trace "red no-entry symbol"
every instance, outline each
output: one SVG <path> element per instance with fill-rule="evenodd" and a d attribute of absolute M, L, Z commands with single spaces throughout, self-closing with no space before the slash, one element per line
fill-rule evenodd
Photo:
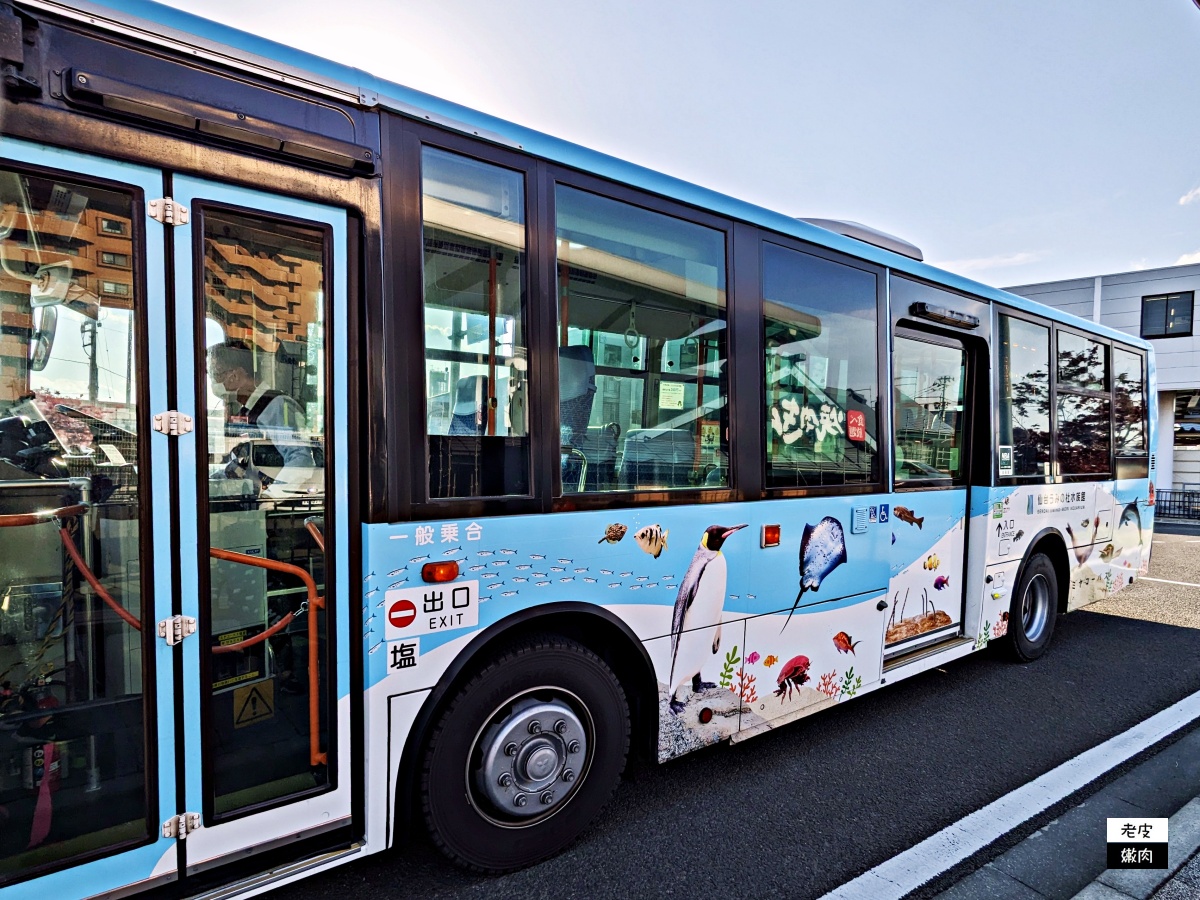
<path fill-rule="evenodd" d="M 397 601 L 391 605 L 388 611 L 388 619 L 391 625 L 397 628 L 404 628 L 411 624 L 416 618 L 417 610 L 415 604 L 406 599 Z"/>

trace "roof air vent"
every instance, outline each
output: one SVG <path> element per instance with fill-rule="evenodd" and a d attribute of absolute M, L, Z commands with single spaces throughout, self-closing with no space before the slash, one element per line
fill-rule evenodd
<path fill-rule="evenodd" d="M 799 220 L 853 239 L 859 240 L 919 261 L 923 261 L 923 253 L 917 246 L 900 238 L 853 221 L 802 217 Z"/>

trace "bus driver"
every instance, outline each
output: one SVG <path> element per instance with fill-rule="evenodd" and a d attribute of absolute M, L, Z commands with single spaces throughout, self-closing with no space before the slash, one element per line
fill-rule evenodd
<path fill-rule="evenodd" d="M 290 484 L 294 488 L 310 479 L 315 463 L 311 446 L 304 437 L 306 419 L 299 403 L 289 395 L 268 385 L 255 374 L 253 352 L 247 344 L 238 340 L 228 340 L 209 348 L 209 369 L 215 393 L 226 401 L 226 430 L 229 437 L 262 435 L 274 448 L 280 459 L 278 472 L 271 477 L 259 472 L 268 493 L 277 493 Z M 226 470 L 233 477 L 246 477 L 246 473 L 256 468 L 252 440 L 234 446 L 230 465 L 235 471 Z"/>

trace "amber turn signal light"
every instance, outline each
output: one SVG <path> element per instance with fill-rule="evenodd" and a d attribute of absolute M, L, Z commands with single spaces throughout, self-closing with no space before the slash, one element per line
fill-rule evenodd
<path fill-rule="evenodd" d="M 762 526 L 761 546 L 765 548 L 779 546 L 781 542 L 781 526 L 776 524 Z"/>
<path fill-rule="evenodd" d="M 423 565 L 421 572 L 424 581 L 432 583 L 443 583 L 453 581 L 459 577 L 459 565 L 457 561 L 446 561 L 444 562 L 430 562 Z"/>

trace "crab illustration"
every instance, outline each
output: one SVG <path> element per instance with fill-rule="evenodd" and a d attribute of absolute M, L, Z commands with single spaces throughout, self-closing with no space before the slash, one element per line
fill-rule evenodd
<path fill-rule="evenodd" d="M 799 655 L 789 660 L 783 667 L 777 679 L 778 686 L 774 694 L 780 697 L 782 704 L 786 691 L 786 699 L 791 700 L 793 687 L 798 688 L 809 680 L 808 671 L 811 662 L 805 655 Z"/>

